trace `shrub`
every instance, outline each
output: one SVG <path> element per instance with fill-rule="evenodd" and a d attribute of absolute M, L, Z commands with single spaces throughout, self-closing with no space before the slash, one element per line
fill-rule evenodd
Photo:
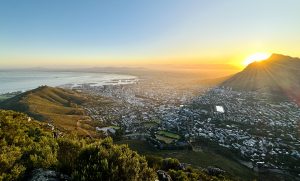
<path fill-rule="evenodd" d="M 57 142 L 53 139 L 51 134 L 42 130 L 41 129 L 38 123 L 32 122 L 28 123 L 28 117 L 24 114 L 18 113 L 11 111 L 4 111 L 0 110 L 0 176 L 0 180 L 16 180 L 22 178 L 25 174 L 29 172 L 35 168 L 45 168 L 54 167 L 57 163 Z"/>
<path fill-rule="evenodd" d="M 104 139 L 103 141 L 94 143 L 89 145 L 80 152 L 73 177 L 76 180 L 97 180 L 110 181 L 117 180 L 121 181 L 150 180 L 155 180 L 156 174 L 153 170 L 148 167 L 145 158 L 140 156 L 135 152 L 130 150 L 127 146 L 123 145 L 113 145 L 111 139 Z"/>

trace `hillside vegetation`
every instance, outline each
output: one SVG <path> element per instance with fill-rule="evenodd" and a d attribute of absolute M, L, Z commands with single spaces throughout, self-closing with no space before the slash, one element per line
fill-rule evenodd
<path fill-rule="evenodd" d="M 43 86 L 38 88 L 18 95 L 12 98 L 6 100 L 0 103 L 0 108 L 8 110 L 12 110 L 22 112 L 27 114 L 40 121 L 45 121 L 54 124 L 60 131 L 67 132 L 75 132 L 80 135 L 88 135 L 92 136 L 96 135 L 94 126 L 89 116 L 86 115 L 84 110 L 81 105 L 87 101 L 88 101 L 88 98 L 76 92 L 69 90 L 58 88 L 54 88 L 46 86 Z"/>
<path fill-rule="evenodd" d="M 114 145 L 111 138 L 101 139 L 80 139 L 69 135 L 59 138 L 54 138 L 51 131 L 47 127 L 45 123 L 33 120 L 25 114 L 12 111 L 8 111 L 0 110 L 0 181 L 23 180 L 28 180 L 32 175 L 34 169 L 49 169 L 57 171 L 68 176 L 68 180 L 78 180 L 82 181 L 86 180 L 121 181 L 153 181 L 159 177 L 155 171 L 160 169 L 175 181 L 184 180 L 227 180 L 222 175 L 216 176 L 209 175 L 201 170 L 190 168 L 182 168 L 178 160 L 170 158 L 164 159 L 157 157 L 150 157 L 146 158 L 129 149 L 127 145 Z"/>

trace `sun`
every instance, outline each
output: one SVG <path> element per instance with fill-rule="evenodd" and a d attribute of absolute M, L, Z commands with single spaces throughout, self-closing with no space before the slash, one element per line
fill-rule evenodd
<path fill-rule="evenodd" d="M 244 60 L 243 64 L 246 66 L 250 64 L 250 63 L 257 62 L 268 59 L 271 55 L 271 53 L 267 53 L 257 52 L 259 53 L 255 53 L 249 56 Z"/>

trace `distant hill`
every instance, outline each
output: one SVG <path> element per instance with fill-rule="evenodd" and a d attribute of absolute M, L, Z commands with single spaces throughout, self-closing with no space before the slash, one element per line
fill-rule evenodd
<path fill-rule="evenodd" d="M 43 86 L 38 88 L 18 95 L 12 98 L 6 100 L 0 103 L 0 108 L 8 110 L 12 110 L 22 112 L 27 114 L 38 120 L 53 123 L 56 127 L 62 131 L 75 131 L 81 135 L 89 135 L 94 133 L 95 128 L 88 123 L 91 123 L 91 119 L 86 115 L 84 109 L 80 106 L 88 100 L 88 98 L 76 92 L 59 88 L 54 88 L 46 86 Z M 82 124 L 84 121 L 84 125 Z"/>
<path fill-rule="evenodd" d="M 199 84 L 206 86 L 216 86 L 222 83 L 232 77 L 234 75 L 228 75 L 230 76 L 218 77 L 219 78 L 204 79 L 197 82 Z"/>
<path fill-rule="evenodd" d="M 233 89 L 237 90 L 256 91 L 274 94 L 290 98 L 297 101 L 299 104 L 300 100 L 300 59 L 278 54 L 274 54 L 266 60 L 259 62 L 255 62 L 250 64 L 242 71 L 238 73 L 221 83 L 222 86 L 232 87 Z"/>

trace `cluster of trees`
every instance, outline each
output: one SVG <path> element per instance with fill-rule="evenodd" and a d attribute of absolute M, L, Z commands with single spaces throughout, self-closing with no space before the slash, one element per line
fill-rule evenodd
<path fill-rule="evenodd" d="M 151 155 L 149 155 L 145 157 L 147 161 L 149 166 L 150 167 L 156 170 L 162 170 L 166 172 L 171 177 L 172 181 L 197 181 L 201 180 L 206 181 L 216 181 L 222 180 L 224 181 L 229 180 L 227 177 L 221 174 L 219 175 L 211 175 L 207 174 L 204 170 L 194 168 L 190 166 L 186 166 L 186 165 L 180 163 L 177 159 L 173 158 L 167 158 L 163 159 L 163 158 Z"/>
<path fill-rule="evenodd" d="M 70 175 L 73 180 L 103 180 L 107 181 L 112 180 L 147 180 L 153 180 L 157 179 L 156 172 L 148 166 L 146 159 L 130 149 L 125 145 L 115 145 L 110 138 L 101 140 L 79 139 L 75 137 L 64 137 L 55 139 L 50 131 L 44 130 L 42 122 L 31 121 L 29 117 L 24 114 L 11 111 L 0 111 L 0 180 L 6 181 L 13 180 L 21 180 L 29 177 L 33 170 L 38 168 L 51 169 L 56 170 L 62 173 Z"/>
<path fill-rule="evenodd" d="M 18 180 L 26 175 L 28 171 L 32 170 L 36 168 L 50 168 L 55 166 L 57 162 L 57 155 L 58 145 L 56 141 L 52 137 L 51 133 L 46 132 L 41 129 L 39 124 L 30 120 L 27 116 L 23 114 L 10 111 L 0 111 L 0 176 L 0 180 Z"/>
<path fill-rule="evenodd" d="M 205 180 L 224 179 L 220 177 L 209 176 L 204 172 L 197 169 L 189 168 L 183 169 L 177 159 L 163 159 L 158 157 L 150 156 L 146 158 L 129 149 L 127 145 L 115 145 L 111 138 L 101 139 L 81 139 L 74 136 L 68 135 L 58 138 L 54 138 L 53 133 L 47 129 L 44 123 L 31 120 L 27 115 L 11 111 L 6 111 L 0 110 L 0 181 L 23 180 L 31 176 L 33 170 L 41 168 L 54 170 L 64 174 L 69 175 L 72 180 L 78 180 L 83 181 L 87 180 L 112 181 L 116 180 L 121 181 L 152 181 L 158 179 L 157 170 L 164 170 L 174 181 L 185 180 Z"/>

